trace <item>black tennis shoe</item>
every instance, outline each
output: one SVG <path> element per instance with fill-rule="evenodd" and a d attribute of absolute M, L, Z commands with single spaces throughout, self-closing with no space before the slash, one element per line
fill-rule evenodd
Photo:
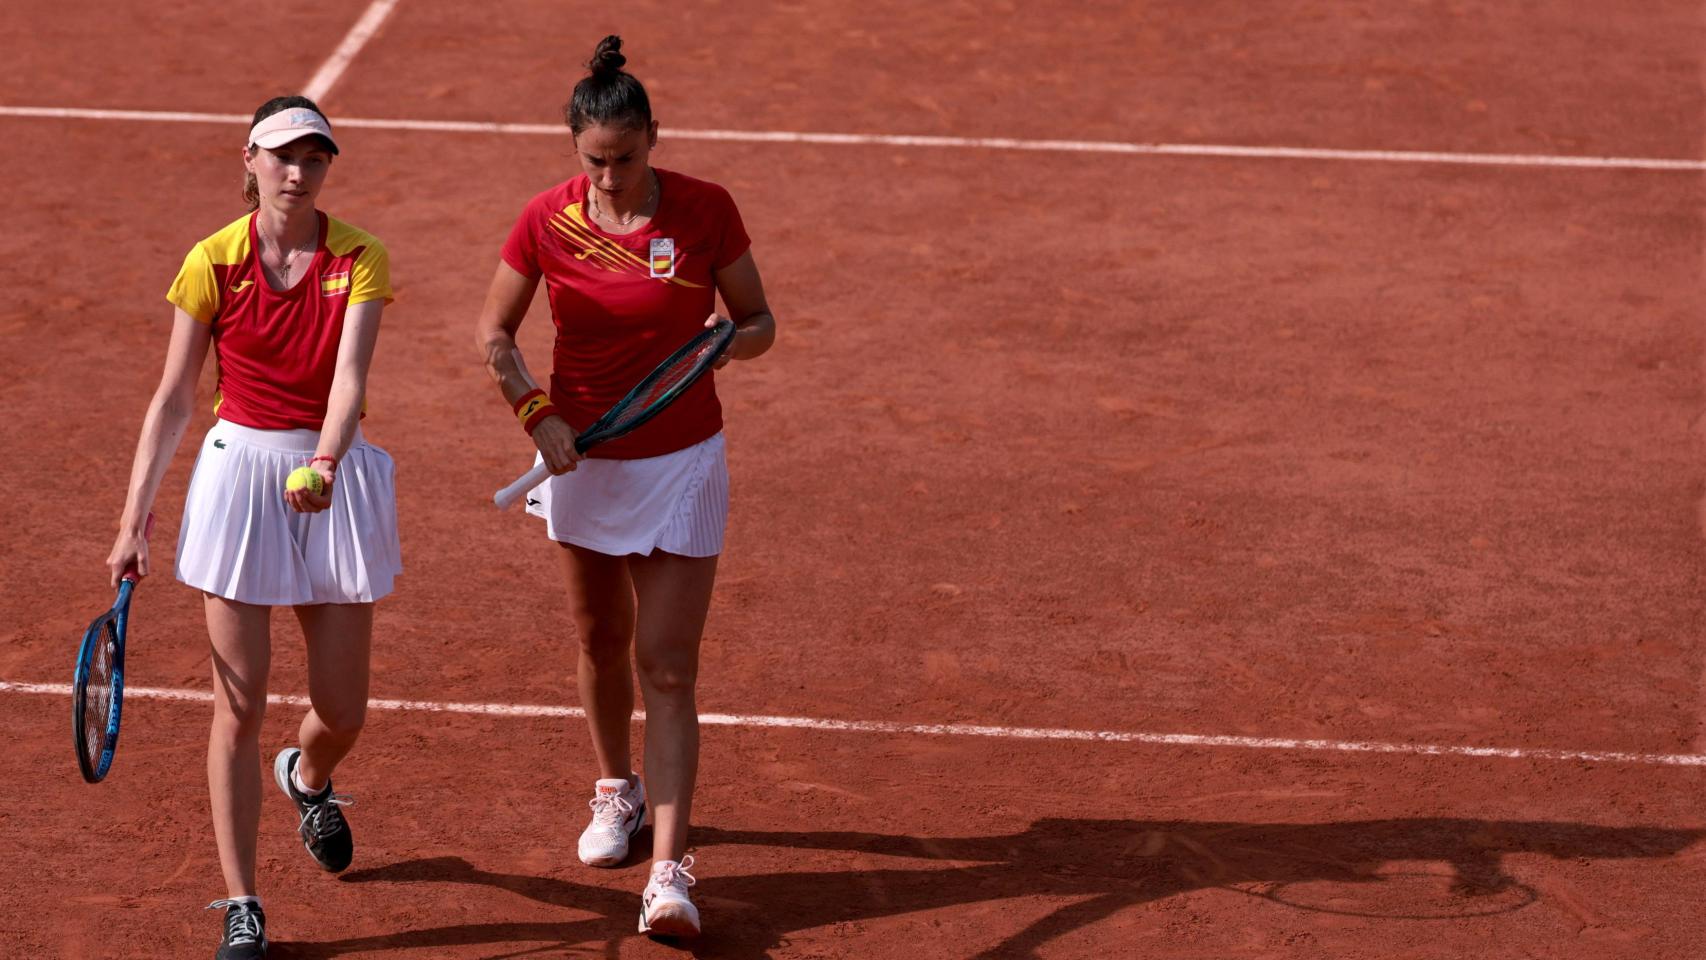
<path fill-rule="evenodd" d="M 264 912 L 257 903 L 227 899 L 213 902 L 206 909 L 226 908 L 223 939 L 215 955 L 215 960 L 265 960 L 267 949 Z"/>
<path fill-rule="evenodd" d="M 322 868 L 331 872 L 341 871 L 349 865 L 353 857 L 353 838 L 351 830 L 340 808 L 354 802 L 351 796 L 333 793 L 331 781 L 317 796 L 306 796 L 295 787 L 293 775 L 301 750 L 293 747 L 281 751 L 275 760 L 274 768 L 275 782 L 295 805 L 299 815 L 299 833 L 305 848 Z"/>

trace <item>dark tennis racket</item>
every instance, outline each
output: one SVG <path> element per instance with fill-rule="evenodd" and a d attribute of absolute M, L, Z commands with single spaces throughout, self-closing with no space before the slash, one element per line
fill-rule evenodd
<path fill-rule="evenodd" d="M 582 453 L 596 445 L 628 434 L 654 417 L 673 402 L 706 372 L 732 341 L 736 327 L 726 319 L 698 334 L 659 365 L 626 395 L 576 438 L 576 450 Z M 499 509 L 507 509 L 526 492 L 550 476 L 550 468 L 542 461 L 517 480 L 494 494 L 494 502 Z"/>
<path fill-rule="evenodd" d="M 114 605 L 90 624 L 83 636 L 76 663 L 73 687 L 73 739 L 80 771 L 87 782 L 96 783 L 105 777 L 113 760 L 120 728 L 126 631 L 131 598 L 139 575 L 134 563 L 123 573 Z M 144 539 L 151 533 L 154 517 L 150 514 L 145 524 Z"/>

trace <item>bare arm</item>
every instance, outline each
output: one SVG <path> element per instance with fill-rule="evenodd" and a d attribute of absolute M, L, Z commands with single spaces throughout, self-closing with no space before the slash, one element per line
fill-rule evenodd
<path fill-rule="evenodd" d="M 152 572 L 144 533 L 146 521 L 166 470 L 191 419 L 196 385 L 212 336 L 212 326 L 196 321 L 181 309 L 176 309 L 162 377 L 147 409 L 136 448 L 119 532 L 106 562 L 114 585 L 133 561 L 142 577 Z"/>
<path fill-rule="evenodd" d="M 500 260 L 474 333 L 476 344 L 482 355 L 487 372 L 497 384 L 507 404 L 512 407 L 534 387 L 523 373 L 519 363 L 515 337 L 536 292 L 538 279 L 525 276 Z M 552 472 L 558 474 L 574 469 L 581 456 L 574 448 L 576 433 L 560 416 L 548 417 L 535 427 L 532 438 Z"/>
<path fill-rule="evenodd" d="M 377 343 L 384 300 L 374 299 L 351 305 L 346 309 L 327 407 L 314 457 L 330 457 L 333 461 L 316 460 L 311 466 L 320 473 L 327 486 L 327 494 L 316 495 L 306 490 L 285 492 L 284 498 L 298 512 L 319 512 L 330 507 L 329 491 L 335 479 L 335 466 L 347 453 L 357 430 L 364 404 L 366 382 Z"/>
<path fill-rule="evenodd" d="M 715 281 L 724 303 L 737 327 L 734 341 L 717 364 L 718 368 L 733 360 L 748 360 L 756 358 L 769 350 L 775 340 L 775 320 L 769 309 L 760 276 L 752 254 L 749 250 L 734 262 L 715 273 Z M 713 326 L 718 318 L 715 314 L 707 320 L 707 326 Z"/>

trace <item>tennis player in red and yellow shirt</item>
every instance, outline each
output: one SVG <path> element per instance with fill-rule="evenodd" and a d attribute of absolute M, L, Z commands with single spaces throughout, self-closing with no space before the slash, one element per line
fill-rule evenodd
<path fill-rule="evenodd" d="M 360 433 L 367 379 L 383 308 L 391 299 L 387 252 L 376 238 L 318 210 L 316 199 L 338 149 L 324 115 L 305 97 L 270 100 L 257 111 L 243 152 L 251 212 L 193 246 L 167 296 L 176 309 L 167 360 L 139 439 L 119 534 L 107 562 L 115 576 L 134 560 L 143 576 L 150 572 L 145 523 L 165 471 L 190 421 L 198 374 L 211 345 L 218 364 L 217 421 L 204 440 L 186 496 L 177 550 L 177 578 L 202 592 L 212 652 L 215 705 L 207 762 L 215 834 L 227 895 L 211 906 L 227 908 L 219 960 L 254 960 L 266 955 L 265 917 L 257 894 L 255 865 L 260 798 L 260 733 L 267 697 L 272 606 L 293 606 L 306 638 L 311 707 L 300 724 L 299 743 L 276 754 L 273 780 L 297 808 L 299 839 L 322 869 L 341 871 L 353 857 L 353 835 L 341 809 L 350 799 L 332 791 L 331 774 L 362 731 L 367 700 L 373 603 L 390 591 L 401 568 L 390 457 Z M 322 489 L 286 490 L 286 476 L 304 465 L 316 472 Z"/>
<path fill-rule="evenodd" d="M 650 819 L 654 826 L 652 862 L 640 902 L 640 931 L 669 936 L 697 935 L 701 922 L 687 890 L 694 882 L 686 847 L 699 750 L 695 693 L 698 653 L 723 538 L 729 500 L 720 408 L 711 374 L 699 381 L 666 410 L 628 436 L 594 447 L 584 460 L 574 449 L 575 437 L 690 337 L 716 322 L 715 300 L 719 293 L 738 330 L 722 361 L 750 360 L 770 349 L 774 324 L 738 209 L 722 187 L 649 164 L 658 129 L 641 83 L 625 71 L 618 37 L 600 44 L 568 106 L 567 117 L 584 174 L 539 194 L 524 208 L 504 247 L 476 333 L 487 367 L 555 475 L 529 494 L 530 511 L 544 517 L 567 578 L 579 645 L 578 683 L 600 769 L 590 802 L 592 817 L 578 844 L 579 858 L 591 866 L 617 867 L 626 859 L 630 838 Z M 517 361 L 514 336 L 542 279 L 546 285 L 556 331 L 548 398 L 539 397 Z M 644 785 L 634 771 L 630 749 L 633 678 L 632 649 L 646 711 Z"/>

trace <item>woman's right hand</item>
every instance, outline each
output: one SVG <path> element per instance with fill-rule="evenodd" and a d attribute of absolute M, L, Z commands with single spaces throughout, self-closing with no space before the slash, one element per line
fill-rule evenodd
<path fill-rule="evenodd" d="M 577 463 L 585 458 L 575 447 L 577 433 L 559 416 L 548 416 L 535 427 L 532 438 L 553 476 L 574 470 Z"/>
<path fill-rule="evenodd" d="M 134 566 L 138 580 L 150 574 L 147 538 L 140 533 L 122 530 L 116 538 L 106 562 L 110 575 L 110 585 L 116 588 L 124 575 Z"/>

